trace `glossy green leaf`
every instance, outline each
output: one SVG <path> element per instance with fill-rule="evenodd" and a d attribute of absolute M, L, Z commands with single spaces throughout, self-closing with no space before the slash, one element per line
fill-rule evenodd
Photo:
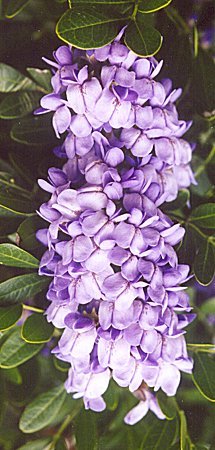
<path fill-rule="evenodd" d="M 153 426 L 148 428 L 148 430 L 145 434 L 142 441 L 141 445 L 140 450 L 158 450 L 163 449 L 168 450 L 171 446 L 175 437 L 177 428 L 177 423 L 176 419 L 171 421 L 167 420 L 163 421 L 159 421 L 156 425 L 156 427 Z"/>
<path fill-rule="evenodd" d="M 18 303 L 27 300 L 40 292 L 47 287 L 50 281 L 46 277 L 42 277 L 35 273 L 27 274 L 17 276 L 9 279 L 1 283 L 0 284 L 0 306 L 5 306 Z"/>
<path fill-rule="evenodd" d="M 39 262 L 35 257 L 24 250 L 12 244 L 0 244 L 0 264 L 3 264 L 7 266 L 18 267 L 22 268 L 37 269 L 39 265 Z"/>
<path fill-rule="evenodd" d="M 0 104 L 0 118 L 5 119 L 13 119 L 22 117 L 26 115 L 34 110 L 38 107 L 40 98 L 41 98 L 41 94 L 37 92 L 31 92 L 23 91 L 21 92 L 15 92 L 9 95 L 2 100 Z"/>
<path fill-rule="evenodd" d="M 6 380 L 13 384 L 17 385 L 21 385 L 22 383 L 22 377 L 20 372 L 18 368 L 16 367 L 9 369 L 2 369 L 3 373 L 4 376 Z"/>
<path fill-rule="evenodd" d="M 207 285 L 213 280 L 215 269 L 215 254 L 213 246 L 208 239 L 203 239 L 199 247 L 198 252 L 195 258 L 194 265 L 194 272 L 197 279 L 200 284 Z"/>
<path fill-rule="evenodd" d="M 172 420 L 176 417 L 177 411 L 177 405 L 174 397 L 170 397 L 166 396 L 161 390 L 157 393 L 157 398 L 159 405 L 167 420 Z"/>
<path fill-rule="evenodd" d="M 133 51 L 137 54 L 141 56 L 147 57 L 152 56 L 158 52 L 161 47 L 162 43 L 162 37 L 158 30 L 144 22 L 144 16 L 138 13 L 134 21 L 133 19 L 128 26 L 125 33 L 125 42 L 129 49 Z"/>
<path fill-rule="evenodd" d="M 48 450 L 49 446 L 49 445 L 51 442 L 50 438 L 44 438 L 42 439 L 31 440 L 29 441 L 28 442 L 17 449 L 18 450 Z"/>
<path fill-rule="evenodd" d="M 23 339 L 27 342 L 32 343 L 40 343 L 47 342 L 51 339 L 54 329 L 53 325 L 50 323 L 48 323 L 46 319 L 42 314 L 38 313 L 33 314 L 27 318 L 22 327 L 21 335 Z"/>
<path fill-rule="evenodd" d="M 20 119 L 12 128 L 11 133 L 11 138 L 17 142 L 35 147 L 39 145 L 47 145 L 51 146 L 57 143 L 57 139 L 54 133 L 53 128 L 51 122 L 51 117 L 47 116 L 32 117 L 24 119 Z"/>
<path fill-rule="evenodd" d="M 37 89 L 37 85 L 31 80 L 23 75 L 18 71 L 12 67 L 6 64 L 2 63 L 0 63 L 0 92 L 6 93 L 27 90 L 35 90 Z"/>
<path fill-rule="evenodd" d="M 123 25 L 123 20 L 115 14 L 113 10 L 111 10 L 104 6 L 93 5 L 85 6 L 75 6 L 71 9 L 67 10 L 60 19 L 57 25 L 56 30 L 58 37 L 64 41 L 77 47 L 83 49 L 88 49 L 101 47 L 111 42 L 117 35 L 119 28 L 119 24 Z M 124 24 L 126 19 L 124 18 Z"/>
<path fill-rule="evenodd" d="M 3 344 L 1 348 L 0 359 L 0 367 L 7 369 L 19 366 L 31 358 L 39 352 L 42 348 L 42 344 L 28 344 L 21 338 L 20 333 L 20 329 L 18 326 L 9 336 Z"/>
<path fill-rule="evenodd" d="M 57 416 L 66 397 L 66 392 L 63 384 L 40 395 L 33 400 L 25 409 L 21 417 L 19 425 L 21 431 L 25 433 L 33 433 L 46 427 L 52 423 L 53 419 Z"/>
<path fill-rule="evenodd" d="M 77 450 L 95 450 L 97 442 L 96 416 L 93 412 L 82 409 L 82 410 L 76 419 L 75 432 Z"/>
<path fill-rule="evenodd" d="M 24 220 L 19 226 L 17 230 L 17 238 L 21 247 L 23 247 L 28 250 L 34 250 L 38 248 L 39 244 L 39 243 L 36 237 L 36 231 L 39 229 L 44 227 L 44 223 L 42 219 L 40 217 L 36 216 L 32 216 Z"/>
<path fill-rule="evenodd" d="M 213 402 L 215 401 L 215 379 L 214 375 L 215 371 L 215 363 L 214 358 L 204 353 L 198 353 L 194 353 L 194 368 L 192 377 L 195 384 L 200 393 L 209 400 Z"/>
<path fill-rule="evenodd" d="M 18 305 L 11 306 L 7 307 L 0 307 L 0 329 L 1 331 L 6 330 L 14 326 L 21 316 L 22 314 L 22 306 L 18 304 Z"/>
<path fill-rule="evenodd" d="M 52 75 L 50 71 L 50 70 L 45 69 L 33 68 L 26 68 L 27 71 L 31 77 L 36 83 L 38 85 L 42 88 L 48 93 L 52 91 L 51 81 L 51 77 Z"/>
<path fill-rule="evenodd" d="M 18 14 L 29 2 L 31 0 L 8 0 L 7 3 L 6 13 L 5 14 L 7 18 L 12 18 Z"/>
<path fill-rule="evenodd" d="M 208 52 L 200 48 L 199 47 L 198 56 L 194 59 L 193 66 L 193 77 L 191 87 L 193 95 L 193 101 L 198 113 L 212 112 L 214 108 L 215 100 L 215 65 L 213 59 Z"/>
<path fill-rule="evenodd" d="M 32 215 L 35 211 L 33 202 L 19 198 L 15 196 L 9 195 L 10 194 L 7 195 L 0 193 L 0 217 L 8 217 L 12 218 Z"/>
<path fill-rule="evenodd" d="M 213 203 L 207 203 L 202 205 L 201 205 L 194 209 L 190 217 L 190 221 L 193 222 L 197 226 L 209 229 L 215 229 L 215 204 Z"/>
<path fill-rule="evenodd" d="M 140 0 L 142 1 L 138 2 L 138 11 L 139 11 L 143 13 L 150 13 L 155 12 L 161 9 L 166 7 L 170 4 L 172 0 Z"/>

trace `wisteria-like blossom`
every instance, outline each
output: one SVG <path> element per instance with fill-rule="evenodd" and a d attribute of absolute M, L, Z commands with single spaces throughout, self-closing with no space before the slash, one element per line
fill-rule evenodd
<path fill-rule="evenodd" d="M 57 346 L 53 351 L 58 358 L 71 364 L 65 387 L 76 398 L 83 397 L 85 408 L 101 412 L 105 407 L 103 396 L 112 377 L 120 387 L 127 387 L 141 402 L 125 416 L 125 423 L 132 424 L 141 419 L 150 408 L 160 419 L 165 418 L 150 387 L 156 392 L 161 388 L 167 395 L 175 395 L 180 381 L 180 371 L 192 373 L 192 361 L 187 354 L 184 328 L 194 319 L 184 284 L 189 278 L 189 267 L 179 263 L 174 247 L 182 240 L 185 231 L 179 224 L 175 224 L 159 210 L 162 203 L 176 199 L 179 190 L 195 182 L 189 163 L 192 155 L 192 147 L 182 136 L 192 124 L 179 119 L 175 103 L 181 93 L 181 89 L 173 89 L 171 80 L 154 81 L 163 65 L 152 58 L 140 58 L 120 42 L 120 36 L 111 44 L 90 52 L 79 51 L 73 52 L 70 47 L 62 46 L 54 53 L 55 62 L 48 62 L 55 68 L 52 80 L 53 93 L 42 97 L 39 113 L 53 112 L 53 124 L 57 137 L 64 133 L 64 142 L 56 151 L 58 155 L 67 159 L 62 169 L 50 168 L 48 172 L 48 180 L 39 180 L 39 186 L 50 194 L 49 200 L 40 206 L 39 213 L 49 224 L 48 228 L 37 231 L 37 237 L 48 248 L 41 260 L 39 274 L 51 277 L 47 298 L 51 302 L 46 312 L 47 320 L 63 330 Z"/>

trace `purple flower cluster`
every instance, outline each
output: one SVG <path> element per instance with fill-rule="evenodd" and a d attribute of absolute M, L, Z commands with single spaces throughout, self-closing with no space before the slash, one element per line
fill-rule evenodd
<path fill-rule="evenodd" d="M 175 199 L 179 189 L 189 186 L 194 180 L 189 164 L 192 152 L 191 146 L 181 137 L 191 125 L 179 119 L 174 102 L 181 93 L 180 89 L 171 91 L 171 81 L 166 79 L 158 83 L 154 79 L 163 65 L 152 58 L 140 58 L 121 44 L 119 36 L 113 43 L 91 52 L 73 51 L 68 47 L 62 46 L 54 53 L 55 61 L 49 63 L 55 68 L 52 80 L 53 93 L 42 98 L 41 107 L 36 113 L 53 112 L 53 126 L 58 137 L 66 132 L 64 143 L 56 152 L 68 159 L 62 169 L 51 168 L 48 172 L 48 181 L 39 180 L 39 185 L 52 196 L 40 208 L 39 214 L 50 223 L 49 228 L 38 231 L 37 237 L 48 248 L 41 260 L 39 274 L 52 277 L 47 295 L 50 305 L 47 310 L 47 320 L 64 330 L 54 352 L 58 358 L 70 363 L 71 367 L 66 384 L 67 391 L 73 393 L 75 398 L 83 397 L 85 407 L 99 412 L 106 407 L 102 396 L 107 389 L 111 376 L 121 387 L 128 387 L 141 401 L 125 418 L 126 423 L 132 424 L 141 419 L 150 408 L 160 419 L 164 418 L 156 399 L 148 388 L 161 389 L 168 395 L 175 395 L 180 381 L 180 370 L 190 373 L 192 369 L 192 362 L 187 355 L 184 329 L 194 317 L 190 312 L 189 299 L 182 284 L 188 279 L 189 266 L 179 264 L 174 246 L 180 242 L 184 234 L 183 228 L 178 224 L 174 224 L 158 208 L 163 202 Z"/>

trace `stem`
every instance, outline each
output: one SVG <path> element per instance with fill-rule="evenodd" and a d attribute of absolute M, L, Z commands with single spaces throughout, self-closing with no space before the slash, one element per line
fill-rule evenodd
<path fill-rule="evenodd" d="M 195 344 L 187 343 L 187 348 L 191 351 L 195 353 L 195 352 L 197 353 L 201 352 L 205 353 L 214 354 L 215 352 L 215 345 L 214 347 L 211 343 L 211 345 L 208 349 L 204 348 L 205 349 L 201 349 L 201 345 L 205 346 L 203 345 L 205 344 L 199 344 L 199 347 L 198 344 Z"/>
<path fill-rule="evenodd" d="M 134 9 L 132 13 L 131 20 L 135 20 L 138 9 L 138 1 L 136 0 L 135 2 Z"/>
<path fill-rule="evenodd" d="M 68 5 L 70 10 L 72 8 L 72 4 L 71 0 L 68 0 Z"/>
<path fill-rule="evenodd" d="M 34 312 L 40 313 L 44 313 L 44 310 L 43 310 L 39 308 L 24 304 L 22 305 L 23 307 L 23 309 L 28 310 Z"/>
<path fill-rule="evenodd" d="M 215 155 L 215 145 L 211 150 L 209 154 L 203 164 L 200 165 L 196 171 L 194 175 L 195 175 L 195 178 L 198 178 L 201 173 L 204 172 L 205 169 L 207 165 L 208 165 Z"/>
<path fill-rule="evenodd" d="M 209 236 L 203 233 L 199 228 L 189 221 L 188 220 L 188 225 L 194 229 L 200 236 L 208 241 L 211 241 L 211 237 L 213 236 Z"/>
<path fill-rule="evenodd" d="M 170 19 L 171 20 L 175 23 L 176 27 L 181 31 L 186 32 L 184 33 L 189 34 L 190 32 L 190 28 L 175 8 L 171 7 L 167 8 L 165 8 L 165 12 Z"/>
<path fill-rule="evenodd" d="M 9 187 L 10 188 L 15 189 L 23 193 L 23 195 L 25 195 L 29 200 L 29 195 L 30 193 L 25 189 L 17 185 L 13 184 L 13 182 L 9 182 L 0 178 L 0 184 L 4 184 L 4 185 Z"/>
<path fill-rule="evenodd" d="M 77 413 L 78 412 L 76 408 L 74 408 L 73 412 L 65 418 L 64 422 L 62 424 L 59 429 L 54 436 L 53 439 L 52 443 L 50 445 L 47 450 L 54 450 L 56 444 L 62 435 L 64 431 L 76 415 Z M 80 410 L 81 406 L 81 404 L 78 405 L 78 410 Z"/>

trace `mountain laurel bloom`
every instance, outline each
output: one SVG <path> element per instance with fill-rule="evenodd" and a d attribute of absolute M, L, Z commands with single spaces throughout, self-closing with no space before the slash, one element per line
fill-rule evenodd
<path fill-rule="evenodd" d="M 40 207 L 38 212 L 50 225 L 37 232 L 37 237 L 47 248 L 40 262 L 39 274 L 51 277 L 47 297 L 50 303 L 46 312 L 47 320 L 63 330 L 57 346 L 53 351 L 58 358 L 71 364 L 65 386 L 67 391 L 77 398 L 83 397 L 85 408 L 101 412 L 105 407 L 103 396 L 112 377 L 120 387 L 127 387 L 140 400 L 139 404 L 126 415 L 125 422 L 132 425 L 142 418 L 150 408 L 160 419 L 165 418 L 150 387 L 157 391 L 161 388 L 169 396 L 175 395 L 180 381 L 180 371 L 191 373 L 193 364 L 187 353 L 184 328 L 194 319 L 184 285 L 189 278 L 189 267 L 179 263 L 174 247 L 182 240 L 185 231 L 179 224 L 175 224 L 159 209 L 163 202 L 175 200 L 179 189 L 186 188 L 195 181 L 189 164 L 192 156 L 192 146 L 182 137 L 192 124 L 179 119 L 175 103 L 181 93 L 180 89 L 172 89 L 171 79 L 155 80 L 163 65 L 152 58 L 140 58 L 120 43 L 120 35 L 113 43 L 97 50 L 85 52 L 62 46 L 54 53 L 55 62 L 49 61 L 54 71 L 52 81 L 53 93 L 44 96 L 37 114 L 53 112 L 53 126 L 58 138 L 64 133 L 64 143 L 54 151 L 66 160 L 62 169 L 50 168 L 48 172 L 48 180 L 39 180 L 40 187 L 50 194 L 49 200 Z"/>

